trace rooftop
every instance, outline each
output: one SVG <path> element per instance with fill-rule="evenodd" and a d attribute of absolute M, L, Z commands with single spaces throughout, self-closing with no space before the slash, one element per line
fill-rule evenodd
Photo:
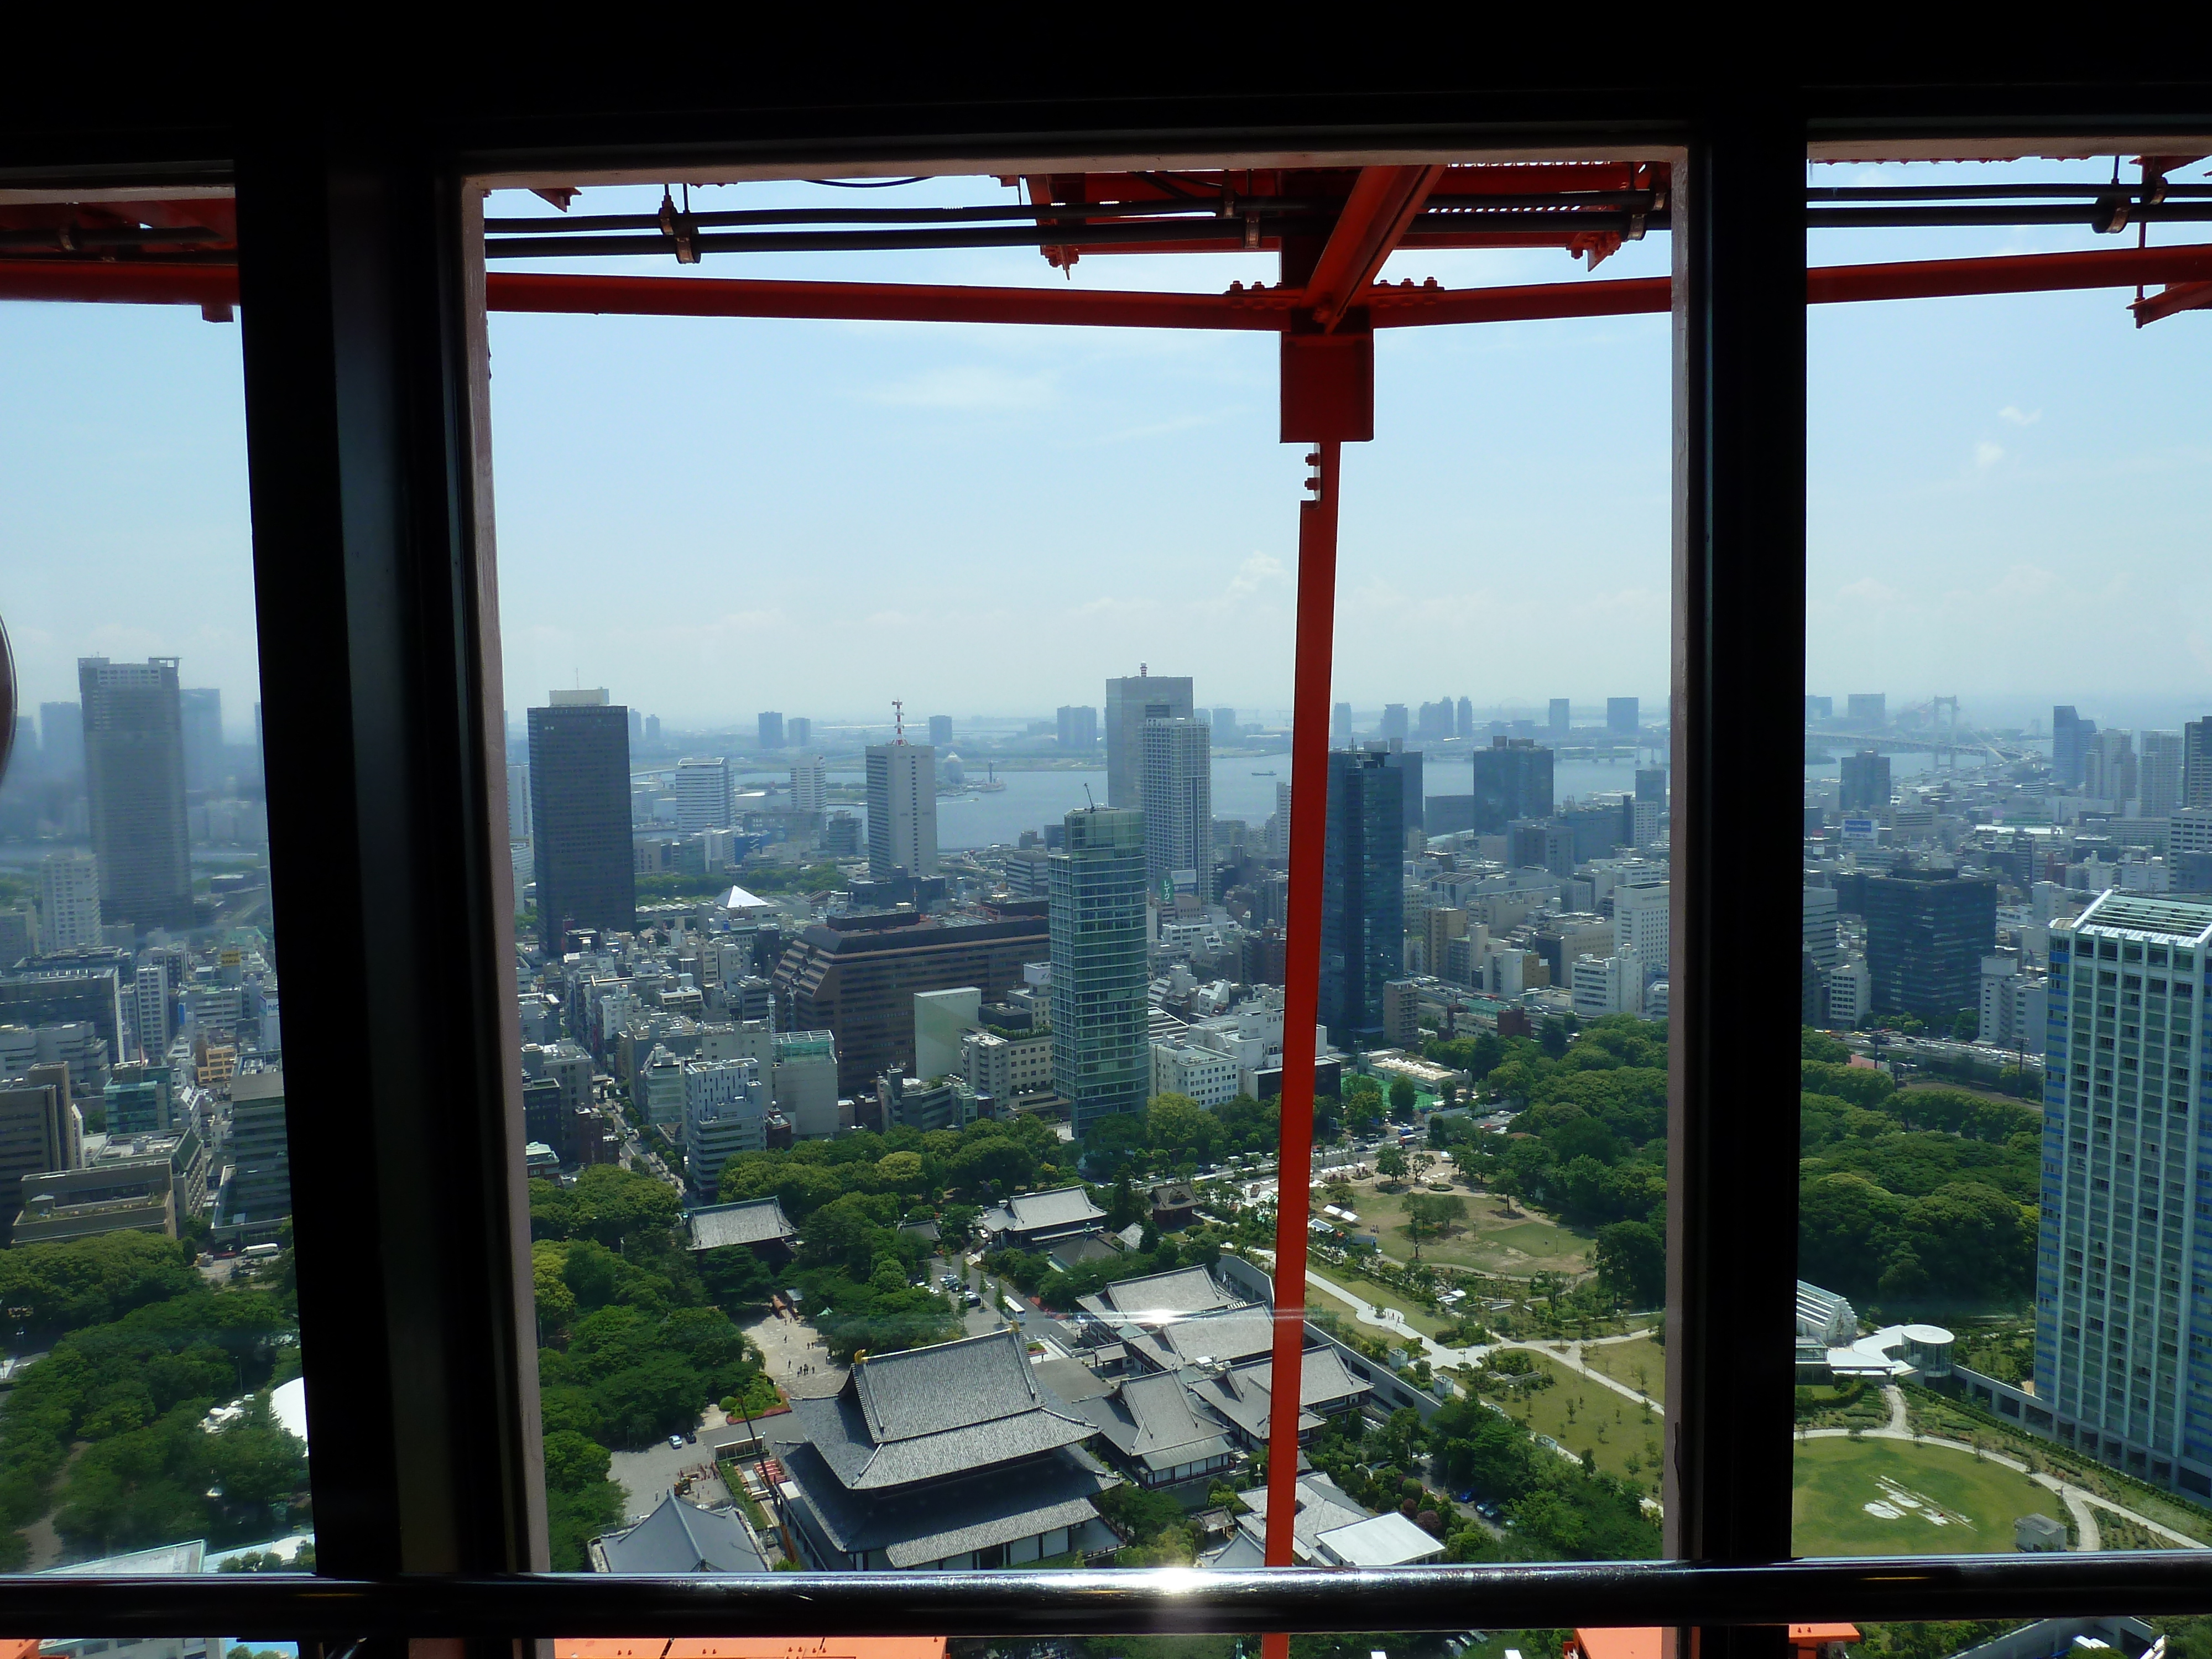
<path fill-rule="evenodd" d="M 627 1531 L 599 1540 L 596 1553 L 604 1559 L 605 1572 L 617 1573 L 765 1572 L 769 1567 L 742 1519 L 733 1513 L 711 1511 L 676 1498 L 672 1492 L 664 1496 L 659 1506 L 646 1519 Z"/>
<path fill-rule="evenodd" d="M 985 1224 L 993 1231 L 1032 1232 L 1048 1228 L 1088 1226 L 1104 1218 L 1106 1213 L 1096 1206 L 1081 1186 L 1073 1186 L 1015 1196 L 985 1213 Z"/>
<path fill-rule="evenodd" d="M 1123 1280 L 1107 1285 L 1100 1292 L 1080 1298 L 1079 1305 L 1094 1316 L 1111 1323 L 1130 1323 L 1152 1329 L 1173 1321 L 1244 1305 L 1243 1299 L 1224 1291 L 1203 1266 L 1194 1266 Z"/>
<path fill-rule="evenodd" d="M 2100 895 L 2075 921 L 2074 932 L 2124 937 L 2152 936 L 2164 940 L 2183 939 L 2197 945 L 2212 944 L 2212 905 L 2144 896 L 2112 889 Z"/>
<path fill-rule="evenodd" d="M 796 1237 L 796 1230 L 782 1212 L 778 1198 L 771 1197 L 703 1207 L 692 1212 L 688 1218 L 691 1249 L 698 1250 L 786 1241 Z"/>

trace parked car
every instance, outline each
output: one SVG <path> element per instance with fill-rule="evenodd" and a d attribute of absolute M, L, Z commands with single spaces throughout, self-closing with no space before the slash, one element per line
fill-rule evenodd
<path fill-rule="evenodd" d="M 672 1449 L 680 1450 L 684 1448 L 685 1443 L 684 1437 L 680 1434 L 672 1434 L 668 1438 L 668 1444 Z"/>

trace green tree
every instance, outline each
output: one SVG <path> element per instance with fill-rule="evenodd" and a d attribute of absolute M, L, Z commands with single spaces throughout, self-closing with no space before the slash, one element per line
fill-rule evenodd
<path fill-rule="evenodd" d="M 1409 1079 L 1400 1076 L 1392 1081 L 1388 1092 L 1391 1115 L 1401 1122 L 1411 1122 L 1418 1101 L 1418 1090 Z"/>
<path fill-rule="evenodd" d="M 1453 1226 L 1465 1223 L 1468 1210 L 1465 1200 L 1455 1194 L 1414 1194 L 1406 1201 L 1407 1220 L 1404 1229 L 1413 1246 L 1413 1259 L 1419 1260 L 1420 1243 L 1425 1237 L 1433 1240 L 1444 1236 Z"/>
<path fill-rule="evenodd" d="M 1662 1306 L 1665 1297 L 1665 1247 L 1662 1231 L 1647 1221 L 1619 1221 L 1599 1230 L 1593 1256 L 1598 1283 L 1607 1292 L 1640 1309 Z"/>
<path fill-rule="evenodd" d="M 1380 1149 L 1376 1160 L 1377 1175 L 1392 1183 L 1402 1182 L 1407 1175 L 1408 1167 L 1405 1152 L 1397 1145 L 1389 1145 Z"/>

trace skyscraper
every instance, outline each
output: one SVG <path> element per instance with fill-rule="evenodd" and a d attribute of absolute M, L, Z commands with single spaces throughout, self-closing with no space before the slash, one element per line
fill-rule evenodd
<path fill-rule="evenodd" d="M 2052 769 L 2057 781 L 2069 787 L 2078 787 L 2081 781 L 2082 760 L 2087 740 L 2096 730 L 2095 722 L 2081 720 L 2074 706 L 2054 706 L 2052 721 Z"/>
<path fill-rule="evenodd" d="M 1352 740 L 1353 729 L 1352 704 L 1340 701 L 1333 705 L 1331 723 L 1330 743 L 1331 747 L 1348 747 Z"/>
<path fill-rule="evenodd" d="M 1472 738 L 1474 726 L 1473 705 L 1469 697 L 1463 696 L 1457 700 L 1456 707 L 1455 735 L 1461 738 Z"/>
<path fill-rule="evenodd" d="M 1390 703 L 1384 706 L 1379 733 L 1385 742 L 1404 743 L 1411 735 L 1407 706 L 1401 703 Z"/>
<path fill-rule="evenodd" d="M 1878 812 L 1888 810 L 1892 803 L 1892 772 L 1890 758 L 1870 748 L 1842 758 L 1839 768 L 1840 778 L 1839 806 L 1844 812 Z"/>
<path fill-rule="evenodd" d="M 529 769 L 526 763 L 509 763 L 507 767 L 508 835 L 511 842 L 528 842 L 532 837 Z"/>
<path fill-rule="evenodd" d="M 2051 929 L 2036 1310 L 2035 1398 L 2052 1412 L 2058 1442 L 2201 1497 L 2212 1488 L 2212 1380 L 2205 1379 L 2202 1358 L 2212 1346 L 2212 1303 L 2200 1264 L 2207 1176 L 2194 1152 L 2192 1115 L 2212 1107 L 2202 982 L 2212 962 L 2212 907 L 2114 891 L 2102 893 L 2071 926 Z M 2112 1032 L 2142 1030 L 2114 1050 Z"/>
<path fill-rule="evenodd" d="M 2183 733 L 2172 731 L 2144 730 L 2138 734 L 2137 793 L 2140 816 L 2146 818 L 2166 818 L 2182 803 L 2185 753 Z"/>
<path fill-rule="evenodd" d="M 1571 723 L 1570 699 L 1565 698 L 1551 698 L 1548 704 L 1548 732 L 1550 739 L 1555 745 L 1565 743 L 1571 735 Z"/>
<path fill-rule="evenodd" d="M 643 723 L 643 741 L 648 746 L 657 747 L 661 740 L 661 722 L 659 715 L 647 715 Z"/>
<path fill-rule="evenodd" d="M 1404 784 L 1382 750 L 1331 750 L 1328 767 L 1319 1011 L 1332 1042 L 1344 1047 L 1380 1041 L 1383 1029 L 1384 985 L 1404 975 L 1403 816 Z"/>
<path fill-rule="evenodd" d="M 628 741 L 633 750 L 642 746 L 644 739 L 643 715 L 639 709 L 631 707 L 628 711 Z"/>
<path fill-rule="evenodd" d="M 1237 712 L 1233 707 L 1215 707 L 1211 712 L 1211 720 L 1216 742 L 1233 742 L 1239 736 Z"/>
<path fill-rule="evenodd" d="M 811 744 L 811 720 L 809 717 L 792 716 L 786 720 L 785 731 L 788 745 L 805 749 Z"/>
<path fill-rule="evenodd" d="M 2184 747 L 2183 805 L 2192 806 L 2212 806 L 2212 716 L 2185 723 L 2183 733 Z"/>
<path fill-rule="evenodd" d="M 1097 747 L 1097 709 L 1089 706 L 1060 706 L 1057 711 L 1057 745 L 1062 750 L 1089 750 Z"/>
<path fill-rule="evenodd" d="M 1671 945 L 1670 921 L 1670 884 L 1667 880 L 1645 878 L 1616 886 L 1613 895 L 1613 918 L 1616 954 L 1634 958 L 1645 981 L 1668 976 Z"/>
<path fill-rule="evenodd" d="M 1206 722 L 1193 718 L 1158 718 L 1146 720 L 1142 729 L 1142 793 L 1147 884 L 1156 894 L 1171 884 L 1209 899 L 1213 854 L 1212 842 L 1210 728 Z"/>
<path fill-rule="evenodd" d="M 47 950 L 58 951 L 100 946 L 101 921 L 99 876 L 95 858 L 82 851 L 64 851 L 48 855 L 40 864 L 41 933 Z"/>
<path fill-rule="evenodd" d="M 786 745 L 783 714 L 776 711 L 765 711 L 757 714 L 757 747 L 765 750 L 781 749 Z"/>
<path fill-rule="evenodd" d="M 1960 878 L 1949 871 L 1901 868 L 1887 874 L 1869 873 L 1864 879 L 1867 952 L 1874 1013 L 1908 1013 L 1947 1030 L 1961 1010 L 1978 1006 L 1980 958 L 1994 950 L 1996 937 L 1996 882 L 1987 878 Z"/>
<path fill-rule="evenodd" d="M 1141 1110 L 1150 1096 L 1151 1054 L 1148 1031 L 1145 827 L 1142 811 L 1108 808 L 1071 812 L 1065 817 L 1065 847 L 1049 858 L 1049 917 L 1054 1088 L 1071 1104 L 1073 1132 L 1079 1138 L 1106 1115 Z"/>
<path fill-rule="evenodd" d="M 1608 732 L 1614 736 L 1634 736 L 1641 730 L 1640 712 L 1640 700 L 1636 697 L 1608 697 L 1607 708 L 1607 721 Z"/>
<path fill-rule="evenodd" d="M 76 702 L 43 702 L 40 707 L 40 745 L 46 769 L 50 775 L 61 775 L 81 772 L 84 766 L 84 721 L 82 704 Z"/>
<path fill-rule="evenodd" d="M 1194 712 L 1191 678 L 1140 675 L 1107 680 L 1105 710 L 1109 806 L 1138 808 L 1142 806 L 1142 731 L 1146 720 L 1156 718 L 1191 718 Z"/>
<path fill-rule="evenodd" d="M 1847 719 L 1852 726 L 1867 729 L 1880 729 L 1887 726 L 1886 694 L 1849 694 L 1847 699 Z"/>
<path fill-rule="evenodd" d="M 1472 750 L 1473 829 L 1479 834 L 1502 834 L 1514 819 L 1550 817 L 1554 808 L 1554 752 L 1529 740 L 1494 737 L 1490 748 Z"/>
<path fill-rule="evenodd" d="M 790 769 L 790 781 L 793 808 L 804 811 L 823 811 L 827 810 L 825 763 L 821 755 L 801 757 L 793 762 Z"/>
<path fill-rule="evenodd" d="M 1401 781 L 1403 795 L 1402 814 L 1404 825 L 1409 829 L 1424 827 L 1425 822 L 1424 753 L 1417 750 L 1396 750 L 1385 752 L 1385 766 L 1397 774 Z"/>
<path fill-rule="evenodd" d="M 224 759 L 220 689 L 215 688 L 184 688 L 179 693 L 183 733 L 186 786 L 191 790 L 212 790 L 221 787 Z"/>
<path fill-rule="evenodd" d="M 2116 807 L 2137 798 L 2137 768 L 2131 732 L 2122 729 L 2110 728 L 2087 735 L 2084 742 L 2081 763 L 2081 785 L 2084 797 L 2112 803 Z"/>
<path fill-rule="evenodd" d="M 726 759 L 719 757 L 687 757 L 680 759 L 673 781 L 678 830 L 690 836 L 709 829 L 727 828 L 731 825 L 730 775 Z"/>
<path fill-rule="evenodd" d="M 609 704 L 605 689 L 552 690 L 548 706 L 527 710 L 531 809 L 540 939 L 549 951 L 557 949 L 564 930 L 575 927 L 627 933 L 635 927 L 635 879 L 630 824 L 629 708 Z"/>
<path fill-rule="evenodd" d="M 947 747 L 951 743 L 953 722 L 950 715 L 936 714 L 928 717 L 929 741 L 933 747 Z"/>
<path fill-rule="evenodd" d="M 896 743 L 867 746 L 866 752 L 867 840 L 871 879 L 884 882 L 898 876 L 933 877 L 938 871 L 935 750 L 933 745 Z"/>
<path fill-rule="evenodd" d="M 177 658 L 150 659 L 143 665 L 112 663 L 102 657 L 79 659 L 87 783 L 94 848 L 99 868 L 103 921 L 144 928 L 187 928 L 193 920 L 185 793 L 184 739 Z"/>

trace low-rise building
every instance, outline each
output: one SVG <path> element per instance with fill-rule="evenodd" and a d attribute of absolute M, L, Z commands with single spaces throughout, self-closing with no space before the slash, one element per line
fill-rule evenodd
<path fill-rule="evenodd" d="M 685 1217 L 690 1249 L 696 1253 L 728 1247 L 747 1248 L 773 1262 L 789 1259 L 798 1235 L 775 1196 L 695 1208 Z"/>
<path fill-rule="evenodd" d="M 757 1062 L 749 1059 L 721 1061 L 691 1061 L 682 1067 L 684 1092 L 683 1125 L 688 1178 L 693 1191 L 710 1201 L 714 1198 L 720 1170 L 729 1158 L 741 1152 L 765 1151 L 769 1103 Z"/>
<path fill-rule="evenodd" d="M 994 1249 L 1017 1248 L 1031 1251 L 1051 1241 L 1090 1230 L 1105 1218 L 1106 1212 L 1093 1204 L 1082 1186 L 1071 1186 L 1036 1193 L 1018 1194 L 984 1212 L 980 1222 Z"/>
<path fill-rule="evenodd" d="M 961 1072 L 972 1088 L 1008 1105 L 1049 1097 L 1053 1092 L 1053 1036 L 1048 1028 L 1028 1032 L 1004 1032 L 984 1030 L 967 1033 L 961 1045 Z"/>
<path fill-rule="evenodd" d="M 1182 1041 L 1153 1042 L 1152 1048 L 1153 1095 L 1182 1094 L 1202 1106 L 1212 1107 L 1225 1103 L 1237 1097 L 1241 1066 L 1236 1054 L 1210 1046 Z"/>
<path fill-rule="evenodd" d="M 1190 1382 L 1191 1393 L 1224 1423 L 1237 1443 L 1253 1450 L 1263 1450 L 1270 1441 L 1272 1359 L 1231 1367 L 1216 1367 Z M 1299 1443 L 1307 1443 L 1328 1418 L 1361 1409 L 1373 1393 L 1373 1384 L 1353 1374 L 1335 1348 L 1325 1345 L 1306 1347 L 1300 1360 Z"/>
<path fill-rule="evenodd" d="M 1179 1377 L 1161 1374 L 1146 1374 L 1121 1379 L 1107 1394 L 1081 1401 L 1072 1409 L 1094 1424 L 1111 1463 L 1133 1484 L 1154 1490 L 1195 1482 L 1209 1483 L 1241 1462 L 1220 1421 L 1200 1411 Z"/>
<path fill-rule="evenodd" d="M 588 1557 L 593 1571 L 610 1573 L 665 1574 L 761 1572 L 770 1571 L 764 1554 L 743 1516 L 735 1510 L 709 1510 L 678 1498 L 670 1492 L 645 1519 L 625 1530 L 589 1540 Z"/>

